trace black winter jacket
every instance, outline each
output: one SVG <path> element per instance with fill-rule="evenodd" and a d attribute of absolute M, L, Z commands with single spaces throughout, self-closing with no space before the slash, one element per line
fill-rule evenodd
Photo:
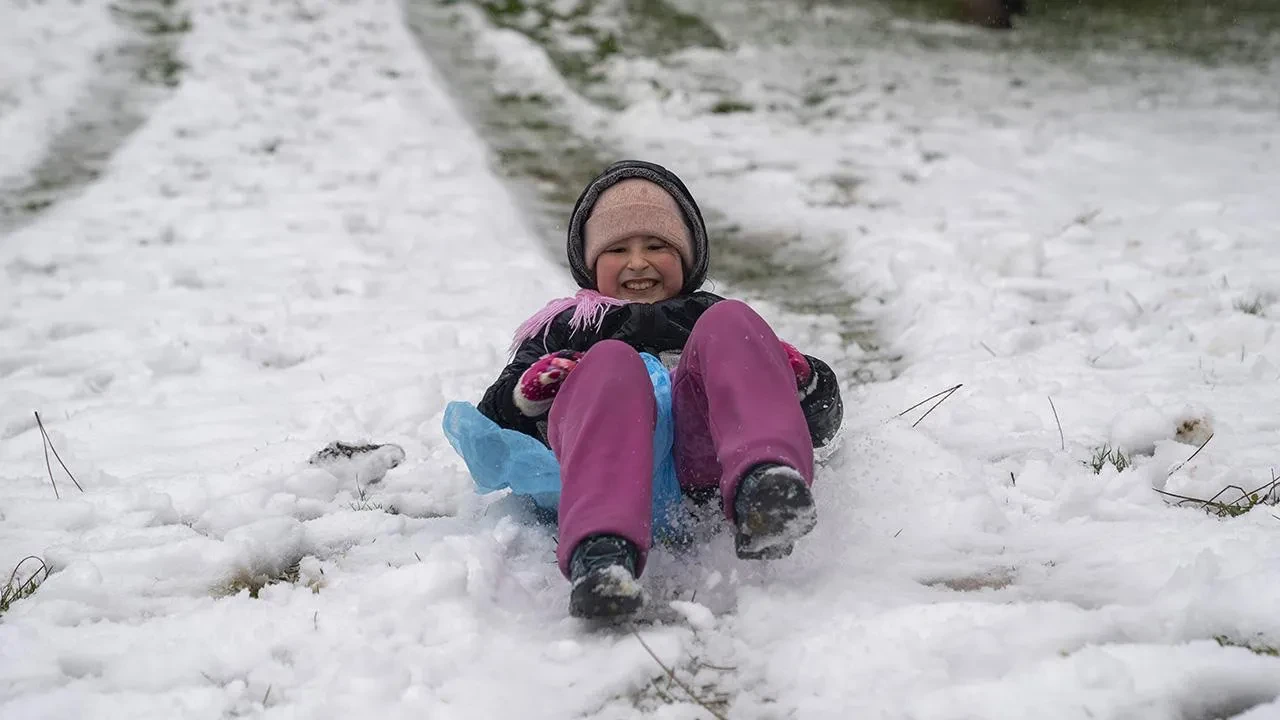
<path fill-rule="evenodd" d="M 586 351 L 597 342 L 608 339 L 622 340 L 640 352 L 647 352 L 660 357 L 667 363 L 671 354 L 681 352 L 697 320 L 706 309 L 723 298 L 708 292 L 696 292 L 653 304 L 633 303 L 609 309 L 597 330 L 586 329 L 572 332 L 569 325 L 573 310 L 564 311 L 552 321 L 547 332 L 526 341 L 516 350 L 512 360 L 502 371 L 497 380 L 486 392 L 478 408 L 480 412 L 502 427 L 519 431 L 546 442 L 546 415 L 535 418 L 524 416 L 514 404 L 514 391 L 522 373 L 543 355 L 560 350 Z M 824 446 L 836 435 L 842 421 L 843 407 L 836 376 L 827 364 L 807 355 L 816 382 L 801 403 L 815 448 Z"/>

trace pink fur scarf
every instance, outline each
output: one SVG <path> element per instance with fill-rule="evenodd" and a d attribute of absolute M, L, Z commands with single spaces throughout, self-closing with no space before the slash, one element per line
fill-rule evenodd
<path fill-rule="evenodd" d="M 576 332 L 585 328 L 598 328 L 609 309 L 626 305 L 626 301 L 607 296 L 593 290 L 584 289 L 577 292 L 574 296 L 553 300 L 518 327 L 509 350 L 513 354 L 524 342 L 541 334 L 545 338 L 555 318 L 568 309 L 574 310 L 569 322 L 570 330 Z"/>

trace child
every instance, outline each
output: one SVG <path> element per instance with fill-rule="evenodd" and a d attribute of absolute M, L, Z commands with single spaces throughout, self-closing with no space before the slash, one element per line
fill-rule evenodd
<path fill-rule="evenodd" d="M 740 558 L 778 558 L 790 555 L 795 540 L 812 530 L 817 518 L 810 489 L 813 474 L 813 448 L 831 441 L 842 421 L 842 403 L 834 373 L 826 364 L 778 340 L 768 325 L 745 304 L 698 290 L 705 278 L 709 257 L 707 234 L 699 208 L 680 179 L 661 166 L 638 160 L 614 163 L 588 185 L 576 203 L 569 223 L 567 253 L 573 276 L 582 289 L 575 297 L 552 302 L 517 330 L 513 359 L 486 393 L 478 410 L 499 425 L 536 437 L 553 449 L 561 468 L 558 562 L 571 584 L 570 612 L 577 617 L 622 617 L 639 609 L 644 599 L 637 583 L 650 545 L 655 397 L 641 352 L 652 353 L 672 369 L 676 469 L 681 489 L 694 492 L 718 489 L 727 519 L 735 525 L 735 547 Z"/>

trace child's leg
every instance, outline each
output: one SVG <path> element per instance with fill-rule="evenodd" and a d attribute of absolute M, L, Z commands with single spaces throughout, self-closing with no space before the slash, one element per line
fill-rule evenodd
<path fill-rule="evenodd" d="M 719 485 L 726 516 L 733 521 L 734 498 L 739 480 L 750 468 L 761 463 L 779 463 L 797 469 L 808 485 L 813 477 L 813 445 L 797 395 L 796 380 L 779 341 L 769 325 L 744 303 L 727 299 L 712 306 L 699 318 L 686 345 L 674 378 L 673 398 L 677 468 L 682 487 L 693 489 Z"/>
<path fill-rule="evenodd" d="M 549 418 L 549 441 L 561 466 L 562 489 L 559 510 L 559 540 L 556 557 L 567 578 L 573 551 L 584 538 L 601 534 L 619 535 L 633 543 L 639 551 L 637 574 L 642 570 L 646 552 L 651 543 L 653 451 L 652 447 L 656 413 L 653 388 L 645 365 L 636 350 L 621 341 L 607 340 L 593 345 L 566 379 L 553 404 Z"/>

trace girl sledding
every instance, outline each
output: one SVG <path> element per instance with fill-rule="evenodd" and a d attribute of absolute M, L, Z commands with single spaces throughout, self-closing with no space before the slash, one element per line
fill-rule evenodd
<path fill-rule="evenodd" d="M 617 617 L 632 614 L 644 603 L 639 579 L 658 523 L 663 523 L 664 474 L 685 493 L 718 497 L 735 534 L 736 553 L 743 559 L 783 559 L 818 520 L 812 492 L 814 448 L 828 444 L 840 427 L 843 410 L 837 381 L 829 366 L 786 343 L 746 304 L 701 291 L 710 258 L 708 236 L 699 208 L 681 180 L 661 165 L 625 160 L 606 168 L 580 195 L 569 221 L 567 251 L 571 272 L 582 290 L 573 297 L 553 301 L 517 329 L 512 358 L 477 406 L 480 414 L 508 436 L 499 452 L 487 438 L 482 444 L 469 428 L 446 415 L 446 429 L 483 488 L 482 478 L 510 468 L 514 454 L 544 452 L 550 469 L 529 470 L 547 481 L 530 492 L 555 505 L 559 535 L 557 562 L 571 582 L 570 613 L 578 617 Z"/>

